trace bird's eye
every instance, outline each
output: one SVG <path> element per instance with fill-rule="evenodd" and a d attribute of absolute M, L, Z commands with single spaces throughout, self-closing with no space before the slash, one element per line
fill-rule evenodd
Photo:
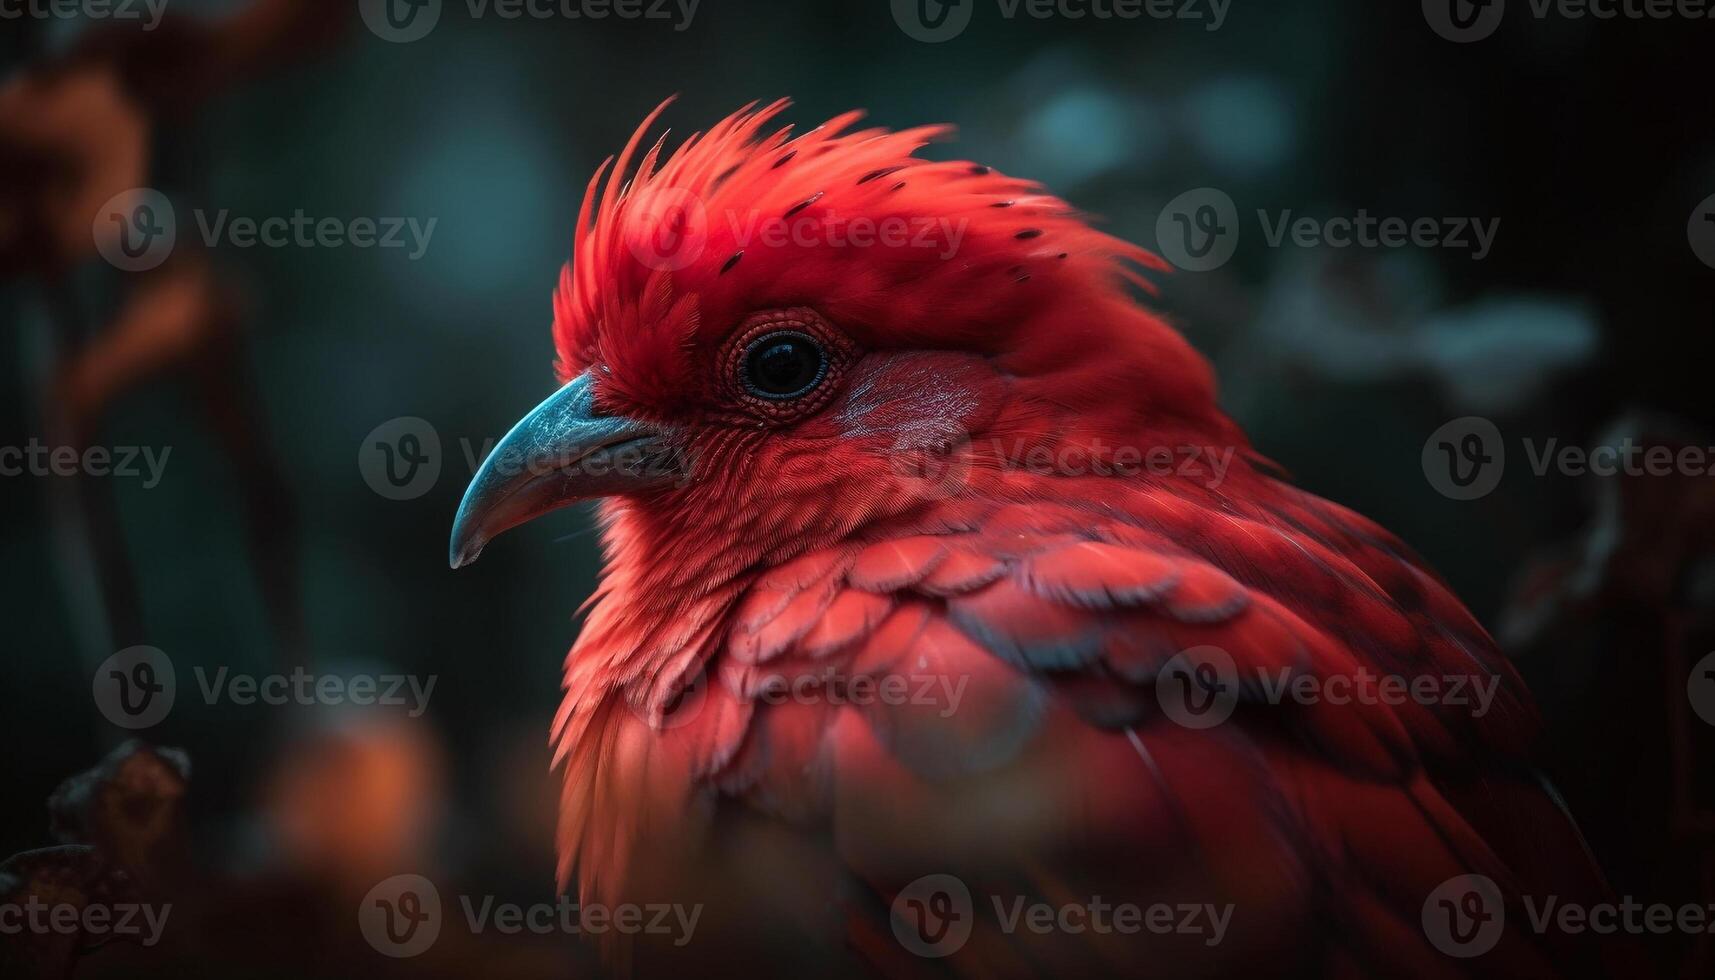
<path fill-rule="evenodd" d="M 782 331 L 761 336 L 748 346 L 744 360 L 744 382 L 749 393 L 772 401 L 798 398 L 814 390 L 824 379 L 828 371 L 829 359 L 821 344 L 808 335 L 794 331 Z"/>

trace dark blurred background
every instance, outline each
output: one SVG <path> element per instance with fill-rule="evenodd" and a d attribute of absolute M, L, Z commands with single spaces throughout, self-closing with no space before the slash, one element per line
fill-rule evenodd
<path fill-rule="evenodd" d="M 599 561 L 589 513 L 572 511 L 493 547 L 481 564 L 454 575 L 445 564 L 448 524 L 482 447 L 552 389 L 549 300 L 587 176 L 666 95 L 681 94 L 664 123 L 688 134 L 753 99 L 795 98 L 789 120 L 806 127 L 854 106 L 888 127 L 951 121 L 959 140 L 930 149 L 1040 180 L 1121 236 L 1153 247 L 1162 206 L 1190 188 L 1217 187 L 1235 199 L 1243 228 L 1233 260 L 1216 271 L 1165 276 L 1159 304 L 1217 366 L 1227 407 L 1301 484 L 1379 520 L 1427 556 L 1520 662 L 1549 722 L 1542 757 L 1621 893 L 1675 903 L 1712 897 L 1711 730 L 1687 703 L 1687 673 L 1713 644 L 1715 477 L 1601 477 L 1532 473 L 1522 440 L 1711 446 L 1715 420 L 1707 354 L 1715 280 L 1686 231 L 1715 188 L 1715 132 L 1707 93 L 1715 20 L 1537 19 L 1517 0 L 1493 37 L 1462 45 L 1437 36 L 1417 3 L 1233 1 L 1224 21 L 1005 18 L 986 1 L 956 39 L 924 44 L 902 31 L 886 0 L 799 3 L 702 0 L 691 19 L 503 19 L 448 1 L 431 34 L 405 44 L 378 37 L 350 2 L 169 0 L 158 28 L 53 16 L 0 20 L 1 288 L 0 447 L 42 442 L 171 449 L 161 480 L 1 476 L 0 856 L 54 844 L 48 797 L 129 738 L 91 700 L 97 665 L 136 643 L 165 650 L 179 673 L 177 707 L 143 738 L 187 752 L 191 772 L 159 759 L 140 805 L 184 809 L 187 876 L 215 900 L 193 913 L 229 975 L 338 973 L 387 968 L 350 929 L 348 905 L 317 902 L 406 869 L 525 903 L 551 896 L 553 785 L 546 742 L 563 657 Z M 299 663 L 321 672 L 437 675 L 428 712 L 203 704 L 192 668 L 265 675 Z M 1349 216 L 1361 208 L 1378 217 L 1500 220 L 1493 249 L 1268 247 L 1254 212 Z M 202 246 L 191 214 L 434 219 L 427 249 Z M 96 254 L 91 209 L 131 187 L 154 188 L 176 208 L 179 246 L 158 270 L 126 273 Z M 1449 500 L 1425 476 L 1424 443 L 1444 422 L 1472 415 L 1494 422 L 1510 455 L 1497 489 L 1477 500 Z M 402 501 L 374 489 L 372 432 L 398 418 L 420 418 L 437 437 L 439 476 Z M 571 941 L 539 939 L 481 954 L 501 975 L 588 973 L 594 958 Z M 1662 974 L 1708 975 L 1708 944 L 1685 937 L 1651 942 Z M 87 958 L 87 972 L 169 970 L 159 952 L 111 948 Z"/>

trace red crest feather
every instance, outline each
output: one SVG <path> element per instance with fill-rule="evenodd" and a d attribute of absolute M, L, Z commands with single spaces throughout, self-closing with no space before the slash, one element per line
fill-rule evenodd
<path fill-rule="evenodd" d="M 554 333 L 562 379 L 601 363 L 612 376 L 608 396 L 665 411 L 697 387 L 690 356 L 701 341 L 722 335 L 751 310 L 812 305 L 870 347 L 975 349 L 1009 357 L 1019 371 L 1049 369 L 1064 356 L 1065 329 L 1119 355 L 1178 377 L 1177 405 L 1208 403 L 1207 369 L 1174 332 L 1133 302 L 1125 283 L 1153 290 L 1140 271 L 1168 267 L 1148 251 L 1091 228 L 1075 210 L 1037 185 L 966 161 L 933 162 L 915 156 L 924 145 L 951 132 L 941 125 L 908 129 L 853 128 L 863 114 L 849 111 L 803 134 L 769 126 L 790 103 L 781 100 L 759 109 L 750 105 L 667 152 L 664 135 L 638 157 L 666 102 L 649 115 L 617 158 L 604 163 L 589 183 L 576 226 L 574 256 L 564 269 L 556 296 Z M 1044 311 L 1067 320 L 1032 343 L 1021 331 Z"/>

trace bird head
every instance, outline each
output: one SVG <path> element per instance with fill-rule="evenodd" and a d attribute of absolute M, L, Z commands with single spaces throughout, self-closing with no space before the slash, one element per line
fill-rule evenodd
<path fill-rule="evenodd" d="M 1157 256 L 1099 231 L 1040 186 L 970 162 L 924 160 L 916 152 L 948 130 L 855 128 L 862 114 L 849 112 L 801 135 L 773 125 L 783 103 L 742 110 L 667 152 L 665 136 L 637 157 L 662 105 L 590 182 L 553 302 L 559 388 L 496 446 L 474 479 L 454 524 L 451 563 L 466 564 L 498 533 L 581 499 L 612 498 L 608 518 L 624 527 L 621 544 L 664 557 L 699 555 L 698 577 L 733 575 L 901 514 L 933 507 L 955 523 L 962 498 L 1029 497 L 1043 492 L 1016 463 L 1065 459 L 1068 448 L 1093 453 L 1186 445 L 1237 445 L 1241 437 L 1216 407 L 1209 367 L 1177 333 L 1136 301 L 1146 271 L 1166 268 Z"/>

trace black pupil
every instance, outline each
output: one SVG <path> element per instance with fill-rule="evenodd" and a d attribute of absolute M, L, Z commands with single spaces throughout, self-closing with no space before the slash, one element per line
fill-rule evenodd
<path fill-rule="evenodd" d="M 753 346 L 748 357 L 747 369 L 750 386 L 754 392 L 765 397 L 778 398 L 794 397 L 806 393 L 819 381 L 823 370 L 823 355 L 819 347 L 809 338 L 797 335 L 782 335 L 762 339 Z"/>

